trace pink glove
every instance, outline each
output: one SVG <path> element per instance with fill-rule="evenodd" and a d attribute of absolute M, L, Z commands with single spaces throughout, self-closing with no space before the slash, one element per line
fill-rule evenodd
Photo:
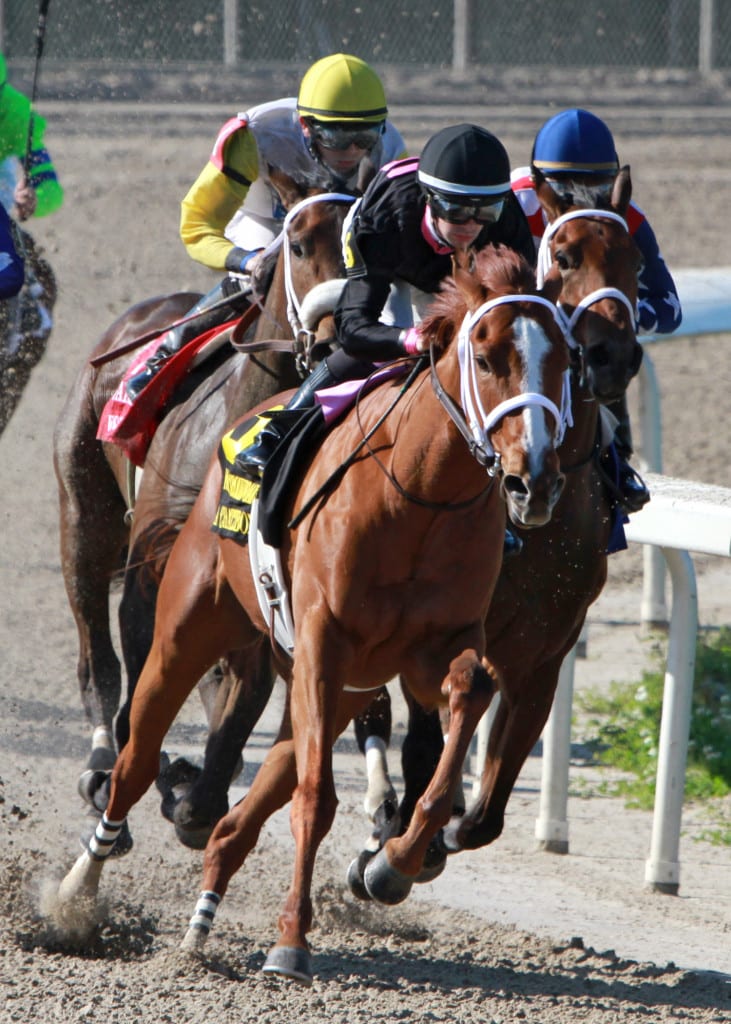
<path fill-rule="evenodd" d="M 424 339 L 417 327 L 410 327 L 407 331 L 403 339 L 403 346 L 406 354 L 412 355 L 423 351 L 424 345 Z"/>

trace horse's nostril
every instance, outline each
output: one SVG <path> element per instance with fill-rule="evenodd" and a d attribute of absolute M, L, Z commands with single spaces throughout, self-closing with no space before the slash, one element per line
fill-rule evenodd
<path fill-rule="evenodd" d="M 528 492 L 526 487 L 521 477 L 516 475 L 509 474 L 504 477 L 504 489 L 514 497 L 522 496 L 526 496 Z"/>

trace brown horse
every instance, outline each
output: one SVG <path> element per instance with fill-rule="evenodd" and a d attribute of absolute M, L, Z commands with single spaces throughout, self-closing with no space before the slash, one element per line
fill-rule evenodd
<path fill-rule="evenodd" d="M 311 925 L 310 886 L 317 848 L 331 825 L 336 803 L 331 754 L 333 740 L 372 699 L 371 690 L 401 671 L 411 694 L 424 706 L 448 705 L 451 717 L 448 739 L 439 766 L 403 838 L 391 840 L 369 884 L 374 895 L 389 902 L 417 876 L 429 841 L 448 820 L 453 790 L 472 734 L 493 693 L 492 666 L 484 657 L 484 619 L 501 564 L 506 506 L 513 522 L 529 527 L 546 525 L 564 484 L 556 452 L 567 410 L 568 351 L 552 305 L 560 285 L 554 280 L 537 296 L 533 271 L 512 251 L 488 249 L 476 256 L 475 276 L 457 268 L 454 287 L 437 300 L 422 329 L 432 345 L 433 367 L 422 369 L 408 391 L 401 382 L 382 385 L 364 396 L 325 439 L 295 492 L 290 509 L 303 523 L 285 531 L 281 554 L 288 577 L 297 640 L 293 663 L 280 666 L 289 681 L 290 714 L 245 798 L 217 824 L 206 850 L 204 876 L 207 905 L 218 901 L 256 841 L 263 822 L 294 793 L 291 818 L 296 847 L 293 881 L 280 923 L 280 938 L 264 968 L 309 983 L 313 975 L 305 936 Z M 171 554 L 159 592 L 153 645 L 132 702 L 130 739 L 115 764 L 108 807 L 90 846 L 60 885 L 59 907 L 75 906 L 81 894 L 93 903 L 105 855 L 129 811 L 155 778 L 160 743 L 196 680 L 234 643 L 247 653 L 255 677 L 261 650 L 271 644 L 246 551 L 234 541 L 214 537 L 210 528 L 221 487 L 222 470 L 216 462 Z M 189 932 L 187 943 L 196 947 L 205 937 L 206 906 Z"/>
<path fill-rule="evenodd" d="M 124 355 L 95 367 L 87 361 L 74 383 L 57 424 L 54 439 L 54 461 L 59 487 L 62 570 L 79 637 L 78 676 L 83 706 L 93 730 L 92 752 L 79 786 L 88 802 L 103 807 L 104 795 L 94 798 L 115 758 L 114 727 L 117 750 L 127 741 L 129 701 L 151 643 L 157 587 L 169 550 L 200 489 L 216 440 L 232 419 L 275 392 L 298 384 L 293 339 L 289 345 L 249 354 L 236 353 L 228 344 L 184 380 L 151 442 L 136 500 L 130 492 L 130 464 L 120 448 L 95 440 L 100 413 L 127 368 Z M 301 303 L 317 284 L 343 278 L 340 232 L 348 202 L 320 202 L 315 189 L 304 187 L 276 170 L 271 174 L 286 210 L 291 210 L 271 285 L 253 340 L 291 338 L 300 325 Z M 227 809 L 227 788 L 241 750 L 226 742 L 222 754 L 206 760 L 206 769 L 199 779 L 183 764 L 160 775 L 169 815 L 173 784 L 182 774 L 193 788 L 182 810 L 182 830 L 192 832 L 191 845 L 204 845 L 196 830 L 203 826 L 206 838 L 214 821 Z M 184 315 L 200 296 L 180 293 L 146 301 L 131 308 L 104 333 L 90 358 L 111 353 L 133 339 L 164 327 Z M 119 609 L 120 631 L 128 688 L 127 699 L 120 709 L 121 671 L 109 628 L 110 587 L 124 566 L 123 593 Z M 234 666 L 230 666 L 216 690 L 209 743 L 218 743 L 217 725 L 227 702 L 227 689 L 237 686 Z"/>
<path fill-rule="evenodd" d="M 497 671 L 500 699 L 492 726 L 478 799 L 446 835 L 450 850 L 475 847 L 494 841 L 503 829 L 505 808 L 520 770 L 543 730 L 552 704 L 562 662 L 578 638 L 589 606 L 599 595 L 606 579 L 608 546 L 617 515 L 610 482 L 600 459 L 600 404 L 620 397 L 640 366 L 642 351 L 635 336 L 634 316 L 640 255 L 624 223 L 631 192 L 629 170 L 625 167 L 616 182 L 609 211 L 568 210 L 545 182 L 537 190 L 549 222 L 539 260 L 559 270 L 562 281 L 560 302 L 574 341 L 572 400 L 573 421 L 558 452 L 567 482 L 550 524 L 540 531 L 520 534 L 525 545 L 520 556 L 504 562 L 485 624 L 487 656 Z M 363 873 L 376 848 L 406 825 L 442 748 L 441 723 L 410 700 L 408 732 L 402 755 L 405 792 L 396 815 L 389 781 L 382 768 L 376 777 L 378 788 L 369 800 L 375 806 L 383 793 L 386 803 L 372 814 L 379 829 L 348 869 L 348 882 L 355 895 L 368 899 Z M 430 852 L 432 877 L 444 863 L 446 848 L 438 843 Z M 375 722 L 362 721 L 362 731 L 387 737 L 382 712 Z"/>

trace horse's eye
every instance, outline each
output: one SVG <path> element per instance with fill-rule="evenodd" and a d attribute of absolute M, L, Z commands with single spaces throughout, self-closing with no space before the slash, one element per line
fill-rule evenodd
<path fill-rule="evenodd" d="M 560 269 L 560 270 L 565 271 L 569 269 L 570 263 L 568 258 L 565 252 L 561 251 L 556 251 L 554 258 Z"/>
<path fill-rule="evenodd" d="M 298 258 L 303 258 L 304 254 L 304 249 L 301 243 L 294 241 L 290 243 L 290 250 L 293 255 Z"/>
<path fill-rule="evenodd" d="M 478 368 L 482 371 L 486 373 L 492 372 L 490 364 L 488 360 L 485 356 L 480 354 L 475 354 L 475 362 Z"/>

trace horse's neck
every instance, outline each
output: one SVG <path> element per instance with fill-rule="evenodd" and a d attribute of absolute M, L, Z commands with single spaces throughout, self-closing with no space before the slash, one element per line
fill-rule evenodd
<path fill-rule="evenodd" d="M 396 477 L 405 482 L 407 475 L 414 481 L 413 486 L 423 499 L 433 501 L 458 501 L 478 493 L 485 487 L 486 478 L 484 470 L 470 452 L 468 444 L 437 397 L 428 370 L 422 373 L 406 396 L 405 404 L 396 408 L 389 418 L 393 441 L 391 453 L 391 466 Z M 460 403 L 459 371 L 455 359 L 449 357 L 438 362 L 437 373 L 441 385 L 459 407 Z M 389 401 L 393 400 L 394 390 L 386 388 L 386 394 L 390 393 Z"/>
<path fill-rule="evenodd" d="M 285 276 L 283 255 L 281 249 L 272 279 L 268 289 L 261 314 L 258 319 L 254 337 L 258 341 L 269 339 L 286 339 L 292 337 L 292 332 L 287 313 L 287 300 L 285 284 Z"/>

